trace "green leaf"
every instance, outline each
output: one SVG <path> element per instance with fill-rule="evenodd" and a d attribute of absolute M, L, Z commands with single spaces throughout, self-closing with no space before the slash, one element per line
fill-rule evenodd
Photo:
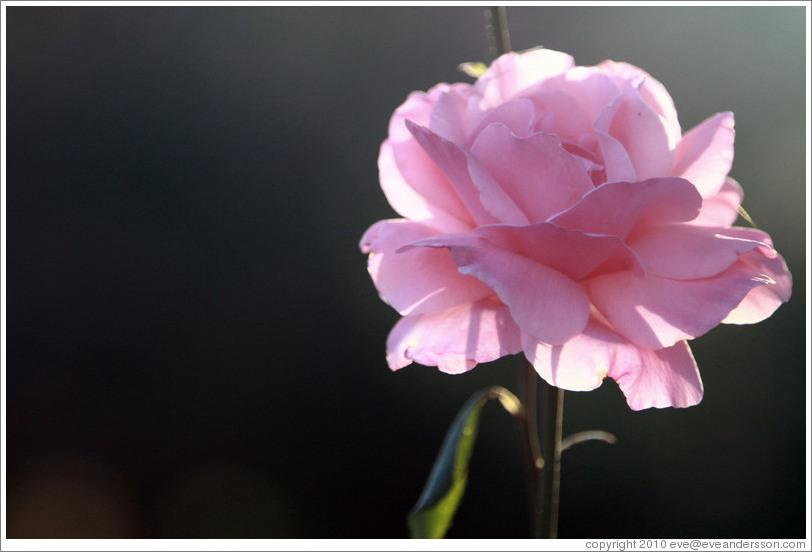
<path fill-rule="evenodd" d="M 486 70 L 488 66 L 481 62 L 465 62 L 458 65 L 458 70 L 473 78 L 479 78 Z"/>
<path fill-rule="evenodd" d="M 467 482 L 468 467 L 476 437 L 481 409 L 489 399 L 498 398 L 504 409 L 516 417 L 520 412 L 521 404 L 514 394 L 502 387 L 494 386 L 480 391 L 471 396 L 462 408 L 449 428 L 420 497 L 409 514 L 408 521 L 412 538 L 443 538 L 449 527 L 462 499 Z"/>

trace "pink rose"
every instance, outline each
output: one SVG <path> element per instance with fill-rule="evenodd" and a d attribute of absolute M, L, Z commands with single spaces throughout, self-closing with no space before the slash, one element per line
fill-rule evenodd
<path fill-rule="evenodd" d="M 759 230 L 732 226 L 743 194 L 738 184 L 727 176 L 733 159 L 733 114 L 717 113 L 683 135 L 669 94 L 657 80 L 633 65 L 606 61 L 594 67 L 576 67 L 570 55 L 543 49 L 499 57 L 474 84 L 439 84 L 426 93 L 413 92 L 394 113 L 379 155 L 380 184 L 391 206 L 404 218 L 378 221 L 363 236 L 360 249 L 369 255 L 368 270 L 382 298 L 402 315 L 387 339 L 387 362 L 394 371 L 415 361 L 451 373 L 462 373 L 481 363 L 522 351 L 545 381 L 567 390 L 593 390 L 608 376 L 617 381 L 632 409 L 693 406 L 702 400 L 703 384 L 686 340 L 702 335 L 720 323 L 756 323 L 771 315 L 791 294 L 791 276 L 767 234 Z"/>

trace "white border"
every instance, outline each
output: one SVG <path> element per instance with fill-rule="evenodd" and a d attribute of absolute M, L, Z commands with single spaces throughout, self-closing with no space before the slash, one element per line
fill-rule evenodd
<path fill-rule="evenodd" d="M 303 550 L 447 550 L 484 551 L 504 549 L 523 550 L 585 550 L 587 544 L 599 541 L 582 539 L 547 541 L 520 539 L 507 541 L 495 539 L 424 541 L 397 539 L 386 540 L 280 539 L 207 540 L 185 539 L 133 539 L 127 540 L 89 539 L 6 539 L 6 379 L 7 352 L 6 331 L 7 208 L 6 193 L 6 7 L 18 6 L 309 6 L 488 6 L 495 2 L 473 2 L 461 3 L 440 1 L 345 2 L 191 1 L 85 1 L 1 1 L 0 27 L 3 33 L 0 43 L 0 64 L 2 93 L 0 105 L 0 168 L 0 204 L 2 211 L 0 219 L 0 390 L 2 394 L 0 456 L 0 549 L 25 551 L 54 550 L 78 551 L 113 550 L 131 551 L 150 550 Z M 805 1 L 745 2 L 664 1 L 635 3 L 636 6 L 703 6 L 806 6 L 806 128 L 807 141 L 812 135 L 810 92 L 810 64 L 812 60 L 810 41 L 810 3 Z M 812 336 L 812 281 L 809 276 L 812 271 L 812 210 L 810 206 L 810 192 L 812 188 L 810 146 L 807 142 L 806 161 L 806 283 L 806 336 Z M 812 511 L 812 437 L 809 432 L 812 425 L 812 369 L 812 337 L 806 341 L 806 512 Z M 507 6 L 543 5 L 548 6 L 628 6 L 629 2 L 509 2 L 497 2 Z M 695 542 L 720 544 L 699 549 L 723 549 L 724 543 L 757 542 L 750 539 L 696 540 L 692 541 L 678 539 L 665 542 L 682 543 L 688 546 L 668 546 L 672 549 L 696 549 L 689 546 Z M 812 531 L 812 519 L 807 515 L 806 546 L 796 550 L 809 550 Z M 631 542 L 637 539 L 600 539 L 605 543 Z M 795 543 L 799 541 L 777 539 L 774 543 Z M 792 549 L 776 547 L 772 550 L 787 550 Z"/>

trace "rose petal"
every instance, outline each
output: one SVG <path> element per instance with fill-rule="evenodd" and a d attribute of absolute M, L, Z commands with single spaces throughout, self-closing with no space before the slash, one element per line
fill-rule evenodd
<path fill-rule="evenodd" d="M 580 332 L 585 325 L 589 314 L 589 302 L 583 288 L 562 273 L 508 250 L 495 246 L 484 239 L 469 235 L 435 236 L 416 244 L 428 247 L 448 247 L 460 273 L 474 276 L 492 288 L 509 308 L 512 316 L 523 331 L 546 343 L 561 343 Z"/>
<path fill-rule="evenodd" d="M 529 218 L 508 193 L 481 164 L 473 155 L 468 157 L 468 170 L 474 185 L 479 191 L 479 198 L 487 212 L 500 222 L 521 225 L 530 224 Z"/>
<path fill-rule="evenodd" d="M 699 214 L 690 224 L 728 228 L 735 222 L 738 216 L 737 210 L 740 205 L 743 198 L 743 191 L 738 183 L 734 179 L 727 177 L 721 189 L 715 194 L 704 199 Z"/>
<path fill-rule="evenodd" d="M 506 355 L 515 354 L 521 350 L 520 331 L 510 316 L 506 306 L 496 301 L 485 301 L 463 305 L 442 312 L 409 315 L 400 319 L 390 333 L 387 342 L 387 362 L 392 370 L 400 369 L 414 361 L 427 366 L 437 366 L 441 371 L 454 374 L 471 370 L 477 363 L 491 361 Z"/>
<path fill-rule="evenodd" d="M 468 169 L 468 158 L 470 154 L 457 144 L 441 137 L 424 127 L 419 126 L 407 121 L 407 126 L 416 140 L 446 177 L 478 226 L 498 222 L 484 207 L 481 202 L 479 192 L 472 181 Z"/>
<path fill-rule="evenodd" d="M 494 124 L 481 131 L 470 151 L 520 208 L 531 222 L 541 221 L 575 203 L 588 191 L 593 189 L 591 180 L 576 158 L 565 150 L 557 137 L 546 134 L 537 134 L 524 138 L 516 136 L 506 126 Z"/>
<path fill-rule="evenodd" d="M 585 284 L 592 302 L 617 331 L 639 346 L 654 349 L 673 346 L 677 341 L 701 336 L 720 323 L 742 300 L 754 288 L 770 283 L 739 261 L 728 269 L 715 276 L 699 280 L 674 280 L 649 276 L 641 277 L 628 272 L 615 273 L 588 280 Z"/>
<path fill-rule="evenodd" d="M 466 113 L 467 104 L 473 91 L 473 86 L 460 83 L 451 86 L 445 91 L 439 95 L 430 112 L 428 125 L 432 132 L 450 141 L 465 145 L 468 141 L 470 131 L 468 124 Z"/>
<path fill-rule="evenodd" d="M 615 379 L 626 397 L 630 408 L 637 410 L 653 407 L 685 407 L 695 405 L 701 401 L 703 388 L 697 367 L 686 343 L 682 341 L 669 348 L 654 351 L 636 346 L 593 319 L 589 323 L 584 331 L 561 345 L 551 346 L 534 340 L 529 336 L 523 335 L 523 347 L 526 356 L 543 379 L 552 385 L 563 389 L 575 391 L 588 391 L 599 387 L 606 376 Z"/>
<path fill-rule="evenodd" d="M 494 61 L 477 81 L 475 85 L 477 91 L 481 95 L 480 108 L 485 109 L 491 108 L 514 98 L 517 93 L 530 86 L 542 80 L 560 74 L 574 66 L 573 56 L 552 50 L 540 48 L 522 53 L 511 52 L 503 55 Z"/>
<path fill-rule="evenodd" d="M 703 198 L 712 197 L 721 189 L 731 168 L 734 155 L 734 118 L 732 113 L 724 111 L 707 119 L 687 133 L 677 147 L 675 163 L 672 175 L 688 179 L 696 186 Z"/>
<path fill-rule="evenodd" d="M 756 233 L 726 232 L 722 229 L 683 224 L 671 224 L 650 229 L 627 243 L 639 257 L 648 275 L 681 280 L 706 278 L 718 274 L 736 262 L 742 254 L 746 253 L 759 246 L 770 246 L 761 240 L 762 235 Z"/>
<path fill-rule="evenodd" d="M 425 221 L 439 230 L 450 232 L 460 232 L 468 230 L 474 226 L 467 211 L 461 219 L 433 203 L 405 181 L 394 159 L 391 142 L 386 139 L 381 146 L 378 162 L 381 187 L 389 203 L 396 212 L 407 219 Z M 459 206 L 452 206 L 452 210 L 460 217 Z M 439 203 L 446 203 L 441 198 Z M 447 182 L 442 184 L 447 187 Z M 454 200 L 459 203 L 458 199 Z"/>
<path fill-rule="evenodd" d="M 792 288 L 792 279 L 784 259 L 777 254 L 771 256 L 764 254 L 763 247 L 746 254 L 740 262 L 747 266 L 750 272 L 770 283 L 752 289 L 738 306 L 723 320 L 724 323 L 737 324 L 750 324 L 759 322 L 771 316 L 780 305 L 790 299 Z"/>
<path fill-rule="evenodd" d="M 473 219 L 449 182 L 431 159 L 413 137 L 406 124 L 407 120 L 423 126 L 428 126 L 432 108 L 441 95 L 450 89 L 449 85 L 438 85 L 426 93 L 411 93 L 407 99 L 395 112 L 390 120 L 388 146 L 392 150 L 385 152 L 382 146 L 381 157 L 391 154 L 391 158 L 378 159 L 381 170 L 381 185 L 387 195 L 387 199 L 393 198 L 396 202 L 404 195 L 406 200 L 415 195 L 421 198 L 425 209 L 435 215 L 439 212 L 471 226 L 475 225 Z M 401 215 L 416 219 L 402 212 L 392 203 Z M 404 184 L 412 190 L 403 190 Z"/>
<path fill-rule="evenodd" d="M 619 362 L 617 357 L 609 371 L 608 375 L 617 382 L 626 397 L 629 407 L 635 411 L 647 408 L 663 408 L 672 407 L 683 408 L 693 406 L 702 401 L 704 389 L 697 365 L 686 341 L 680 341 L 670 347 L 657 350 L 634 348 L 634 352 L 630 351 L 633 345 L 626 345 L 626 357 Z"/>
<path fill-rule="evenodd" d="M 643 269 L 636 255 L 618 237 L 586 234 L 577 230 L 566 230 L 549 223 L 537 223 L 532 225 L 520 226 L 493 225 L 476 229 L 471 235 L 485 239 L 493 245 L 530 259 L 564 274 L 573 280 L 578 281 L 586 277 L 607 273 L 630 270 L 642 275 Z"/>
<path fill-rule="evenodd" d="M 617 182 L 604 184 L 588 193 L 574 206 L 551 218 L 550 222 L 565 228 L 577 229 L 589 233 L 611 235 L 625 238 L 634 232 L 642 232 L 650 228 L 665 224 L 692 220 L 697 214 L 701 205 L 701 197 L 690 182 L 676 178 L 656 178 L 641 182 Z"/>
<path fill-rule="evenodd" d="M 402 314 L 429 312 L 446 309 L 461 304 L 472 302 L 492 294 L 492 290 L 475 278 L 459 274 L 456 265 L 447 251 L 439 249 L 419 248 L 399 253 L 395 253 L 402 246 L 436 234 L 436 230 L 422 223 L 400 220 L 385 220 L 378 222 L 368 229 L 361 241 L 361 251 L 369 254 L 368 270 L 383 300 Z"/>
<path fill-rule="evenodd" d="M 634 168 L 637 181 L 671 174 L 674 163 L 674 149 L 677 143 L 669 134 L 666 122 L 641 97 L 637 89 L 626 86 L 627 89 L 619 101 L 613 102 L 612 108 L 605 110 L 596 121 L 595 129 L 616 139 L 623 145 Z"/>
<path fill-rule="evenodd" d="M 604 107 L 609 105 L 621 95 L 620 89 L 611 77 L 605 74 L 599 69 L 595 67 L 579 67 L 572 68 L 562 75 L 550 78 L 542 84 L 543 89 L 550 90 L 557 90 L 567 94 L 576 102 L 587 121 L 594 122 Z"/>
<path fill-rule="evenodd" d="M 541 342 L 526 334 L 522 334 L 522 346 L 526 357 L 541 377 L 550 384 L 559 388 L 572 391 L 590 391 L 600 386 L 605 378 L 614 359 L 613 354 L 618 344 L 625 340 L 607 330 L 608 338 L 595 330 L 596 324 L 590 321 L 583 332 L 573 337 L 561 345 L 551 345 Z"/>
<path fill-rule="evenodd" d="M 536 118 L 535 131 L 558 135 L 563 140 L 576 141 L 582 134 L 590 132 L 592 121 L 585 116 L 577 102 L 572 97 L 565 93 L 557 90 L 548 90 L 542 89 L 547 82 L 543 82 L 538 86 L 538 90 L 531 88 L 522 95 L 531 100 L 535 108 Z"/>
<path fill-rule="evenodd" d="M 678 141 L 681 131 L 673 100 L 664 86 L 647 72 L 629 63 L 606 60 L 596 67 L 619 82 L 630 81 L 637 85 L 641 98 L 647 103 L 666 121 L 670 136 L 674 142 Z"/>
<path fill-rule="evenodd" d="M 593 123 L 595 133 L 606 174 L 606 182 L 626 181 L 631 182 L 638 180 L 633 163 L 625 147 L 620 141 L 609 134 L 612 121 L 623 102 L 623 96 L 618 96 L 612 103 L 602 109 L 600 113 Z"/>
<path fill-rule="evenodd" d="M 511 132 L 518 136 L 529 136 L 533 131 L 533 121 L 535 117 L 535 109 L 532 101 L 524 98 L 519 98 L 505 103 L 487 112 L 485 116 L 471 135 L 471 140 L 465 143 L 466 146 L 470 146 L 470 142 L 478 136 L 484 128 L 495 123 L 500 123 L 510 129 Z"/>

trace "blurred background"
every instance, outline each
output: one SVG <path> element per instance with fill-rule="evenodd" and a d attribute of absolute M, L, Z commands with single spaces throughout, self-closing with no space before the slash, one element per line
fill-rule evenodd
<path fill-rule="evenodd" d="M 489 60 L 482 7 L 11 7 L 7 9 L 7 537 L 212 538 L 406 538 L 406 514 L 417 499 L 446 429 L 470 393 L 493 383 L 516 389 L 516 356 L 482 366 L 455 377 L 416 364 L 392 374 L 383 359 L 386 334 L 399 316 L 377 298 L 357 242 L 372 222 L 395 216 L 378 187 L 376 160 L 390 115 L 410 91 L 470 79 L 456 69 L 459 62 Z M 674 98 L 684 131 L 720 110 L 736 112 L 736 159 L 731 173 L 745 188 L 744 206 L 785 257 L 796 282 L 792 300 L 757 326 L 723 326 L 691 343 L 705 383 L 705 399 L 697 408 L 631 412 L 613 381 L 590 393 L 566 393 L 564 433 L 600 428 L 617 434 L 618 444 L 586 443 L 564 453 L 560 521 L 560 537 L 804 537 L 806 513 L 805 296 L 805 7 L 509 7 L 507 13 L 514 50 L 543 46 L 568 52 L 583 66 L 610 59 L 637 64 L 663 83 Z M 470 470 L 470 484 L 449 538 L 530 537 L 520 431 L 495 403 L 486 407 Z"/>

